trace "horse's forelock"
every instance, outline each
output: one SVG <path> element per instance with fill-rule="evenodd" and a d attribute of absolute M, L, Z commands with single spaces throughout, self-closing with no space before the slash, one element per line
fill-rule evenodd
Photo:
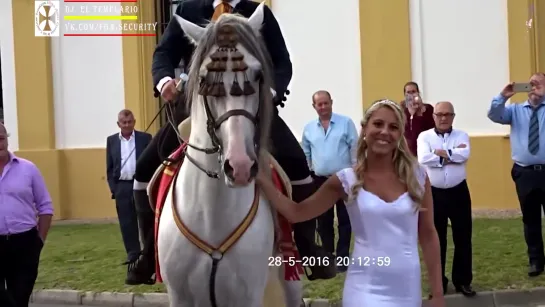
<path fill-rule="evenodd" d="M 187 103 L 187 107 L 191 108 L 193 99 L 198 97 L 199 84 L 200 80 L 200 70 L 203 63 L 217 45 L 216 41 L 218 30 L 224 26 L 230 26 L 234 31 L 238 38 L 238 42 L 261 64 L 262 72 L 259 94 L 260 112 L 259 116 L 260 124 L 259 128 L 260 130 L 261 149 L 268 149 L 269 145 L 269 135 L 273 109 L 272 96 L 270 89 L 274 87 L 272 76 L 272 63 L 270 55 L 264 43 L 261 38 L 261 34 L 250 26 L 245 18 L 239 15 L 225 14 L 220 17 L 216 23 L 211 23 L 206 27 L 206 31 L 196 47 L 189 65 L 189 78 L 186 89 Z M 283 93 L 276 93 L 280 95 Z"/>

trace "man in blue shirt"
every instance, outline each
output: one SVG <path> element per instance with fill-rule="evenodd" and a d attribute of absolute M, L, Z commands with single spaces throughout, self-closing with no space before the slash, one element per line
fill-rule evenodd
<path fill-rule="evenodd" d="M 306 125 L 303 132 L 302 145 L 310 169 L 313 170 L 315 183 L 320 186 L 332 175 L 342 169 L 352 167 L 356 162 L 356 153 L 358 137 L 355 125 L 350 118 L 332 112 L 332 102 L 331 95 L 326 91 L 319 91 L 312 95 L 313 105 L 318 114 L 318 119 L 313 120 Z M 339 199 L 335 206 L 318 218 L 318 231 L 322 240 L 323 247 L 329 252 L 334 253 L 334 210 L 337 209 L 338 231 L 339 237 L 336 250 L 337 259 L 348 259 L 351 236 L 351 226 L 343 199 Z M 338 271 L 345 272 L 348 264 L 341 262 Z"/>
<path fill-rule="evenodd" d="M 512 155 L 514 163 L 511 173 L 512 178 L 515 184 L 523 218 L 525 240 L 528 248 L 529 266 L 528 276 L 538 276 L 544 271 L 545 259 L 542 235 L 541 214 L 542 206 L 545 206 L 545 73 L 535 73 L 530 80 L 532 87 L 528 95 L 528 100 L 524 103 L 505 105 L 506 101 L 515 94 L 513 87 L 514 83 L 508 84 L 499 95 L 493 99 L 487 116 L 494 122 L 511 126 L 510 138 Z"/>

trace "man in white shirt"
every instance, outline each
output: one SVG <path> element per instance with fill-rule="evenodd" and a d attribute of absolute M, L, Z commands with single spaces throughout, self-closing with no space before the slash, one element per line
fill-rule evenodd
<path fill-rule="evenodd" d="M 466 162 L 470 154 L 469 137 L 467 133 L 452 128 L 453 120 L 455 116 L 454 109 L 450 102 L 438 102 L 435 107 L 433 115 L 436 127 L 422 132 L 417 139 L 417 154 L 419 163 L 425 166 L 431 183 L 434 206 L 434 215 L 435 225 L 440 241 L 443 278 L 443 288 L 446 294 L 448 279 L 445 275 L 445 265 L 446 259 L 448 219 L 450 218 L 453 240 L 455 247 L 452 269 L 452 281 L 457 291 L 468 297 L 474 296 L 476 292 L 471 288 L 472 276 L 472 230 L 471 199 L 466 180 Z"/>
<path fill-rule="evenodd" d="M 111 198 L 115 200 L 118 218 L 123 241 L 127 254 L 127 258 L 125 263 L 131 269 L 137 261 L 141 251 L 139 237 L 138 223 L 147 222 L 137 219 L 137 214 L 133 198 L 133 180 L 136 168 L 136 162 L 138 158 L 151 141 L 152 137 L 149 133 L 134 130 L 135 120 L 133 113 L 129 110 L 125 109 L 119 112 L 117 124 L 121 131 L 111 135 L 107 139 L 106 151 L 107 173 L 107 180 L 111 195 Z M 140 236 L 145 237 L 146 233 L 141 233 Z"/>

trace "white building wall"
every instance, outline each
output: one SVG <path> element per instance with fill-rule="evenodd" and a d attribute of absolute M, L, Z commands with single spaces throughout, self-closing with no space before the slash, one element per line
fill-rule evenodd
<path fill-rule="evenodd" d="M 280 109 L 280 114 L 298 139 L 301 140 L 302 131 L 306 123 L 318 117 L 312 106 L 311 95 L 318 90 L 328 90 L 331 94 L 334 101 L 333 106 L 334 112 L 350 116 L 358 128 L 363 112 L 361 93 L 362 84 L 361 77 L 359 7 L 358 0 L 343 0 L 343 5 L 336 7 L 333 15 L 330 0 L 273 0 L 272 10 L 279 23 L 288 47 L 293 65 L 293 75 L 289 89 L 291 93 L 288 97 L 285 107 Z"/>
<path fill-rule="evenodd" d="M 56 145 L 58 149 L 72 148 L 87 148 L 106 147 L 106 137 L 120 130 L 117 126 L 117 115 L 125 106 L 122 37 L 62 37 L 63 30 L 61 26 L 61 36 L 52 39 L 52 57 L 54 88 L 55 112 Z"/>
<path fill-rule="evenodd" d="M 413 80 L 420 85 L 424 101 L 434 104 L 439 101 L 446 100 L 453 102 L 456 114 L 454 126 L 473 135 L 508 134 L 510 128 L 490 122 L 486 115 L 491 101 L 509 81 L 509 58 L 507 12 L 507 0 L 410 0 L 411 38 Z"/>
<path fill-rule="evenodd" d="M 18 151 L 18 132 L 17 109 L 16 91 L 15 70 L 14 48 L 13 31 L 12 4 L 12 0 L 0 1 L 0 53 L 2 81 L 4 112 L 4 122 L 10 135 L 9 140 L 9 149 L 12 151 Z"/>

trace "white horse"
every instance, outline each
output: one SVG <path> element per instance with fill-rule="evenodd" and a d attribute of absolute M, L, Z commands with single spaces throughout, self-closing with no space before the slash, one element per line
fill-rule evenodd
<path fill-rule="evenodd" d="M 270 267 L 271 257 L 279 256 L 274 248 L 275 213 L 257 188 L 253 179 L 266 144 L 273 104 L 270 90 L 272 67 L 269 54 L 260 40 L 259 31 L 263 21 L 263 3 L 249 19 L 229 14 L 222 15 L 218 21 L 203 28 L 175 15 L 186 36 L 196 45 L 192 60 L 186 92 L 191 103 L 191 131 L 184 161 L 171 186 L 160 218 L 158 240 L 158 257 L 162 278 L 167 288 L 171 307 L 264 307 L 264 298 L 271 268 L 278 272 L 278 278 L 283 290 L 286 307 L 299 307 L 302 301 L 301 281 L 284 281 L 284 267 Z M 265 297 L 265 306 L 282 306 L 282 297 Z"/>

